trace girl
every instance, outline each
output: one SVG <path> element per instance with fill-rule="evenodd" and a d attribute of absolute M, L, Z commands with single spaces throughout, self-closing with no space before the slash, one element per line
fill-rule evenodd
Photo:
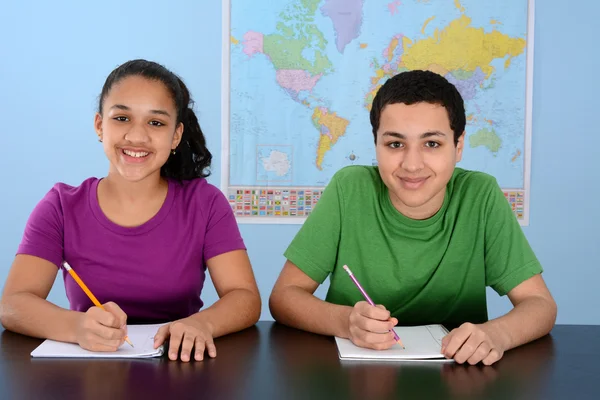
<path fill-rule="evenodd" d="M 115 351 L 124 341 L 128 323 L 147 323 L 168 322 L 155 334 L 155 348 L 169 339 L 168 358 L 189 361 L 191 357 L 202 361 L 206 349 L 210 357 L 217 356 L 213 338 L 246 328 L 256 323 L 260 314 L 261 300 L 246 250 L 228 201 L 220 191 L 205 180 L 212 157 L 193 110 L 188 90 L 180 78 L 159 64 L 143 60 L 134 60 L 119 66 L 108 76 L 101 93 L 94 123 L 96 133 L 110 164 L 107 176 L 101 179 L 89 178 L 77 187 L 57 183 L 37 205 L 28 220 L 20 246 L 6 282 L 0 309 L 0 320 L 6 329 L 32 336 L 79 344 L 82 348 L 94 351 Z M 63 309 L 45 300 L 61 267 L 71 310 Z M 213 306 L 199 312 L 203 305 L 200 298 L 207 268 L 220 298 Z M 64 269 L 64 261 L 72 267 L 104 306 L 105 310 L 93 306 L 88 297 Z"/>

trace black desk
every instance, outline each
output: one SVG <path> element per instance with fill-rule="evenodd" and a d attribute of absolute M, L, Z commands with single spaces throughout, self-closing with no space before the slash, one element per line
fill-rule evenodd
<path fill-rule="evenodd" d="M 340 362 L 334 339 L 299 331 L 269 322 L 260 322 L 255 327 L 216 340 L 217 358 L 201 362 L 181 363 L 165 359 L 131 360 L 31 359 L 29 354 L 41 341 L 5 331 L 0 334 L 0 399 L 160 399 L 199 398 L 222 399 L 248 398 L 253 399 L 376 399 L 399 398 L 437 399 L 454 398 L 529 399 L 563 399 L 574 400 L 600 398 L 595 386 L 600 385 L 600 326 L 557 326 L 549 336 L 506 353 L 501 361 L 490 367 L 437 363 Z"/>

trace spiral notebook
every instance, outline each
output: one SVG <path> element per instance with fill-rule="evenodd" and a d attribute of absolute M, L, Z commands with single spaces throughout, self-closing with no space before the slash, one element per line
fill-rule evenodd
<path fill-rule="evenodd" d="M 336 337 L 335 340 L 338 348 L 339 358 L 342 360 L 363 360 L 386 361 L 452 361 L 445 358 L 441 351 L 441 342 L 444 336 L 448 335 L 448 331 L 443 325 L 422 325 L 424 326 L 402 327 L 395 327 L 394 329 L 400 338 L 405 347 L 404 349 L 398 343 L 386 350 L 377 350 L 362 348 L 355 345 L 348 339 Z"/>
<path fill-rule="evenodd" d="M 46 340 L 31 353 L 31 357 L 36 358 L 146 358 L 159 357 L 163 355 L 164 351 L 162 346 L 154 350 L 154 336 L 158 330 L 163 324 L 152 324 L 150 325 L 129 325 L 127 328 L 127 335 L 135 347 L 131 347 L 127 342 L 122 345 L 115 352 L 94 352 L 83 349 L 77 344 Z"/>

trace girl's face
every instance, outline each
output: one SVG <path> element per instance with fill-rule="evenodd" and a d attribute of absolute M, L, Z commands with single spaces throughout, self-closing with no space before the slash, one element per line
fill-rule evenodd
<path fill-rule="evenodd" d="M 180 142 L 184 127 L 182 123 L 177 123 L 177 109 L 170 93 L 162 82 L 138 76 L 129 76 L 115 83 L 105 98 L 102 106 L 103 114 L 97 113 L 95 117 L 95 130 L 102 141 L 105 153 L 110 163 L 109 176 L 117 174 L 127 181 L 136 182 L 159 175 L 161 167 L 165 164 L 171 152 Z"/>

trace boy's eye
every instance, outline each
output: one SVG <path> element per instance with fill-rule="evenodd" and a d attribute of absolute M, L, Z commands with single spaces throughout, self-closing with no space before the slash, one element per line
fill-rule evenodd
<path fill-rule="evenodd" d="M 403 145 L 399 142 L 392 142 L 387 145 L 387 146 L 394 149 L 399 148 Z"/>
<path fill-rule="evenodd" d="M 436 148 L 439 147 L 439 143 L 433 141 L 430 141 L 426 142 L 426 147 L 432 148 Z"/>

